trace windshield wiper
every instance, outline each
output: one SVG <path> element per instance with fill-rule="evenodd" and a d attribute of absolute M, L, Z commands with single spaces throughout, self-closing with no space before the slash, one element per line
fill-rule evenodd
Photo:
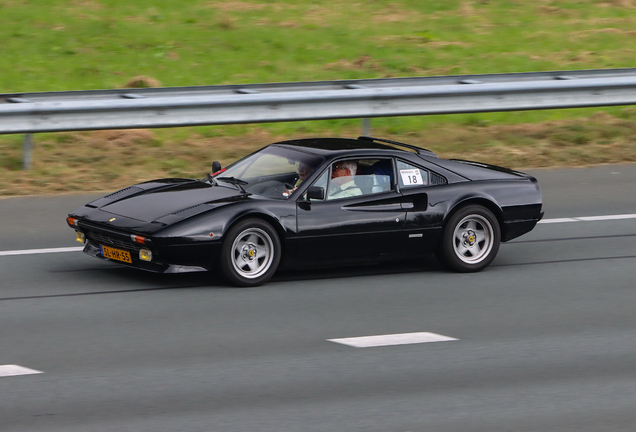
<path fill-rule="evenodd" d="M 243 185 L 248 185 L 249 183 L 243 180 L 235 178 L 236 177 L 218 177 L 220 178 L 215 178 L 215 180 L 233 184 L 236 185 L 243 194 L 247 194 L 247 192 L 243 187 Z"/>

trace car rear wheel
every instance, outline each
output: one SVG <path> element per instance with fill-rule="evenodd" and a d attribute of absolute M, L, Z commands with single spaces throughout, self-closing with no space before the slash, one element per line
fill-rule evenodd
<path fill-rule="evenodd" d="M 222 247 L 221 266 L 223 273 L 232 284 L 246 287 L 259 285 L 269 280 L 276 270 L 280 261 L 281 250 L 280 241 L 276 232 L 271 225 L 261 219 L 248 219 L 238 223 L 228 231 Z"/>
<path fill-rule="evenodd" d="M 501 237 L 500 228 L 498 221 L 491 211 L 481 205 L 469 205 L 459 209 L 449 218 L 444 229 L 442 239 L 437 256 L 452 269 L 461 272 L 477 272 L 488 266 L 494 259 L 498 251 Z"/>

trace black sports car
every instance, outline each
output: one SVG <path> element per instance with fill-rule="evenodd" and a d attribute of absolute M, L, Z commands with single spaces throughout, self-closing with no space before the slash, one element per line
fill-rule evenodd
<path fill-rule="evenodd" d="M 440 159 L 430 151 L 403 143 L 368 137 L 353 139 L 327 138 L 294 140 L 275 143 L 245 157 L 223 169 L 215 161 L 212 174 L 202 180 L 173 178 L 148 181 L 107 195 L 71 212 L 67 221 L 85 247 L 84 252 L 94 257 L 154 272 L 220 271 L 233 285 L 254 286 L 264 283 L 281 267 L 329 266 L 373 262 L 378 260 L 420 257 L 433 253 L 450 268 L 460 272 L 477 272 L 488 266 L 498 252 L 499 244 L 529 232 L 543 216 L 540 186 L 534 177 L 515 171 L 475 162 Z"/>

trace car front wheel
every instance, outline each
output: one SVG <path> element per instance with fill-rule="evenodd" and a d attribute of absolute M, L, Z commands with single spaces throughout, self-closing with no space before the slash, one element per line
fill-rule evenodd
<path fill-rule="evenodd" d="M 451 268 L 460 272 L 476 272 L 485 268 L 494 260 L 499 248 L 501 235 L 498 221 L 491 211 L 481 205 L 469 205 L 460 209 L 449 218 L 446 224 L 438 252 L 438 257 Z"/>
<path fill-rule="evenodd" d="M 229 230 L 223 243 L 221 261 L 221 268 L 227 279 L 234 285 L 247 287 L 259 285 L 269 280 L 276 270 L 280 261 L 281 250 L 280 241 L 276 232 L 270 224 L 259 219 L 248 219 L 240 222 Z"/>

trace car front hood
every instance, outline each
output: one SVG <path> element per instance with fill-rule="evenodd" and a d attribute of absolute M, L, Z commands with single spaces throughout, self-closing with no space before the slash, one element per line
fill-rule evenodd
<path fill-rule="evenodd" d="M 245 199 L 246 195 L 238 191 L 235 187 L 213 186 L 207 183 L 198 181 L 169 185 L 155 183 L 150 189 L 144 190 L 143 185 L 132 195 L 110 201 L 107 196 L 88 205 L 89 207 L 98 208 L 103 212 L 143 222 L 151 222 L 160 224 L 165 226 L 222 205 L 239 200 Z M 118 198 L 115 193 L 113 197 Z"/>

